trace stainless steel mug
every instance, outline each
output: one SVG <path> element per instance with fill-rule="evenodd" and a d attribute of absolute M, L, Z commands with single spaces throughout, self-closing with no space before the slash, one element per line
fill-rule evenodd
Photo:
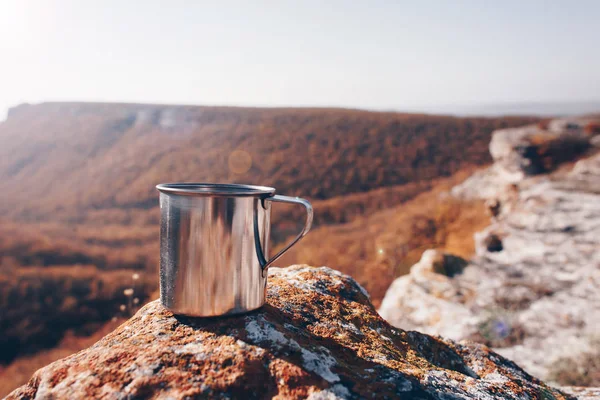
<path fill-rule="evenodd" d="M 162 304 L 174 313 L 192 316 L 215 316 L 248 312 L 263 306 L 266 297 L 267 268 L 308 232 L 312 223 L 313 213 L 311 204 L 304 199 L 275 195 L 275 189 L 270 187 L 229 184 L 183 183 L 157 184 L 160 195 L 161 222 L 160 229 L 160 295 Z M 268 261 L 271 202 L 283 202 L 303 205 L 306 209 L 307 215 L 304 227 L 294 240 Z"/>

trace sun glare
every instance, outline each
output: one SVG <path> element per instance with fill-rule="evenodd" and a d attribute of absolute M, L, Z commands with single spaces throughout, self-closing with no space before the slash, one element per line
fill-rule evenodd
<path fill-rule="evenodd" d="M 47 3 L 28 0 L 0 0 L 0 48 L 19 48 L 29 43 L 34 40 L 40 40 L 36 36 L 40 34 L 40 29 L 44 21 L 47 9 Z"/>
<path fill-rule="evenodd" d="M 26 15 L 27 3 L 14 0 L 4 0 L 0 2 L 0 32 L 4 36 L 9 36 L 20 31 L 24 30 Z M 6 37 L 2 38 L 6 40 Z"/>

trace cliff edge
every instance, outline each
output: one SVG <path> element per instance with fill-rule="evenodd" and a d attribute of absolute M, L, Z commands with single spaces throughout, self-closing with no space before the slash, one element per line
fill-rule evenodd
<path fill-rule="evenodd" d="M 451 256 L 436 250 L 427 250 L 408 275 L 398 278 L 388 290 L 379 311 L 393 326 L 444 336 L 456 340 L 471 339 L 488 345 L 501 354 L 513 360 L 539 378 L 566 385 L 598 385 L 600 378 L 589 371 L 600 370 L 600 342 L 597 335 L 600 324 L 600 154 L 593 148 L 599 145 L 600 132 L 597 118 L 573 120 L 554 120 L 544 127 L 536 126 L 498 131 L 493 135 L 490 151 L 495 161 L 493 166 L 473 176 L 452 190 L 454 196 L 486 199 L 493 222 L 489 227 L 475 235 L 476 256 L 451 274 Z"/>

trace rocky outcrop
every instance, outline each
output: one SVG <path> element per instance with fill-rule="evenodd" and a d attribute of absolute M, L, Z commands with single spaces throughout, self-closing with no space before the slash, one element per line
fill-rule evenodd
<path fill-rule="evenodd" d="M 495 200 L 490 203 L 493 224 L 476 235 L 476 255 L 460 273 L 452 277 L 434 271 L 432 260 L 440 259 L 442 253 L 434 250 L 425 252 L 420 262 L 413 266 L 409 275 L 398 278 L 390 287 L 379 310 L 382 316 L 395 326 L 431 334 L 439 334 L 456 340 L 471 339 L 487 344 L 503 355 L 515 361 L 529 372 L 543 379 L 562 380 L 557 370 L 564 360 L 572 360 L 594 351 L 595 337 L 600 326 L 600 154 L 592 155 L 576 163 L 570 171 L 560 169 L 550 174 L 530 176 L 525 163 L 514 150 L 518 142 L 531 139 L 534 131 L 540 133 L 540 128 L 532 127 L 523 130 L 501 131 L 494 135 L 491 147 L 496 163 L 488 169 L 477 174 L 453 190 L 454 195 L 469 198 L 476 196 Z M 557 142 L 586 137 L 589 145 L 593 136 L 578 125 L 558 121 L 548 125 L 547 135 Z"/>
<path fill-rule="evenodd" d="M 494 132 L 489 148 L 494 161 L 507 171 L 521 177 L 529 175 L 534 175 L 551 171 L 564 161 L 570 160 L 590 147 L 590 138 L 595 132 L 587 127 L 594 125 L 595 119 L 568 119 L 553 120 L 546 124 L 531 125 L 520 128 L 505 129 Z"/>
<path fill-rule="evenodd" d="M 91 347 L 76 354 L 51 364 L 35 373 L 28 384 L 9 394 L 8 399 L 59 398 L 296 398 L 327 399 L 350 398 L 477 399 L 570 398 L 564 394 L 531 377 L 514 363 L 492 352 L 485 346 L 472 343 L 458 343 L 418 333 L 394 329 L 376 313 L 363 289 L 351 278 L 331 269 L 297 266 L 286 269 L 271 268 L 268 286 L 268 304 L 258 311 L 245 315 L 225 318 L 195 319 L 174 316 L 155 301 L 148 304 L 126 323 Z"/>
<path fill-rule="evenodd" d="M 600 148 L 600 117 L 588 117 L 586 118 L 553 120 L 548 123 L 498 130 L 493 133 L 489 147 L 494 163 L 491 167 L 477 172 L 466 181 L 452 190 L 454 197 L 471 199 L 477 198 L 501 200 L 505 203 L 513 198 L 518 184 L 528 177 L 551 172 L 564 162 L 573 160 L 591 148 Z"/>

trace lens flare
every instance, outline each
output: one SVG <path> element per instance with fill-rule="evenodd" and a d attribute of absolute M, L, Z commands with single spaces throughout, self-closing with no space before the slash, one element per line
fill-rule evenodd
<path fill-rule="evenodd" d="M 237 150 L 233 151 L 229 156 L 228 163 L 230 171 L 235 174 L 243 174 L 249 171 L 252 165 L 252 159 L 251 155 L 247 152 L 243 150 Z"/>

